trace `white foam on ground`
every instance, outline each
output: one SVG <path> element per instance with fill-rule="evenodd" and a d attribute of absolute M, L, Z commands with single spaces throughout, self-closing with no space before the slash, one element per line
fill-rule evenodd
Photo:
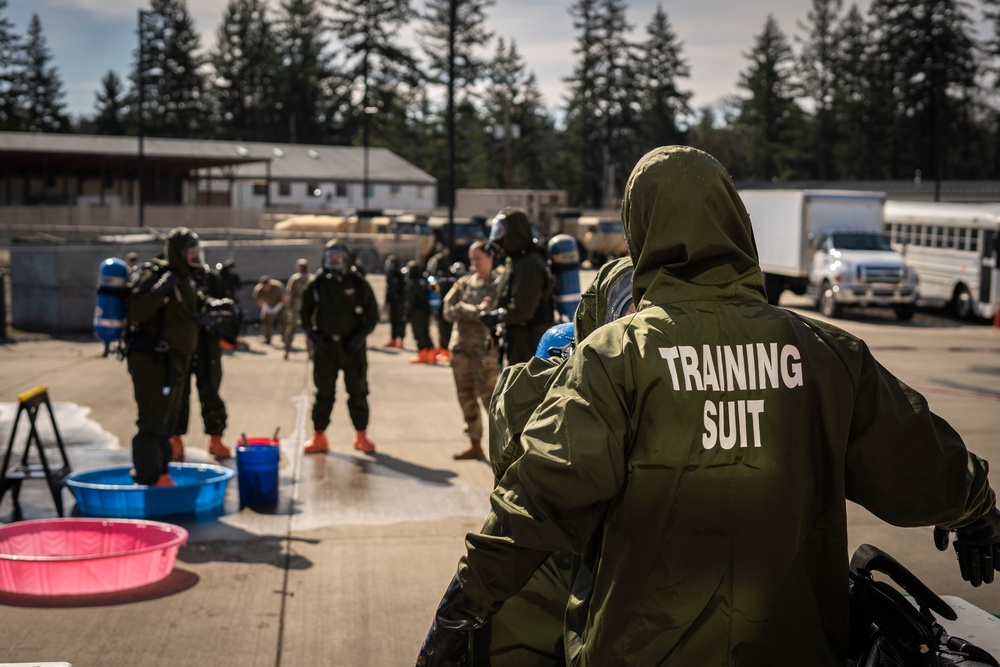
<path fill-rule="evenodd" d="M 105 450 L 120 449 L 118 437 L 103 429 L 99 423 L 89 418 L 92 408 L 69 402 L 52 402 L 52 408 L 56 424 L 64 444 L 68 448 L 85 448 Z M 44 405 L 37 410 L 36 427 L 41 441 L 45 447 L 56 447 L 56 441 L 51 418 L 48 410 Z M 10 432 L 20 404 L 14 403 L 0 402 L 0 442 L 5 449 L 10 437 Z M 16 452 L 22 451 L 30 432 L 30 424 L 26 411 L 19 420 L 14 443 Z"/>

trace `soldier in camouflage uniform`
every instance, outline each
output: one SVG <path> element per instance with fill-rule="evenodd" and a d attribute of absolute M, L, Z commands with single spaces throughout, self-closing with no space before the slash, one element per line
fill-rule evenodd
<path fill-rule="evenodd" d="M 491 310 L 496 302 L 498 275 L 492 268 L 492 259 L 481 242 L 476 242 L 470 247 L 469 256 L 473 271 L 458 280 L 445 297 L 442 310 L 445 319 L 454 325 L 450 342 L 451 361 L 458 398 L 468 430 L 471 445 L 469 449 L 454 455 L 454 459 L 481 459 L 484 455 L 481 445 L 483 427 L 479 405 L 480 401 L 488 411 L 499 370 L 498 356 L 485 347 L 491 333 L 479 319 L 479 312 Z"/>
<path fill-rule="evenodd" d="M 300 313 L 303 293 L 309 280 L 308 263 L 307 259 L 301 258 L 296 261 L 297 271 L 287 281 L 286 290 L 288 301 L 288 311 L 285 319 L 283 336 L 285 353 L 284 359 L 288 359 L 296 331 L 301 327 L 301 317 Z M 309 358 L 313 359 L 313 341 L 307 337 L 306 341 Z"/>

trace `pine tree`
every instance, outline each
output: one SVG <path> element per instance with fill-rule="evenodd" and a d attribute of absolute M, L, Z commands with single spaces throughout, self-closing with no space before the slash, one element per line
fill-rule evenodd
<path fill-rule="evenodd" d="M 125 133 L 125 119 L 126 95 L 123 82 L 113 70 L 109 70 L 101 81 L 101 89 L 96 93 L 95 114 L 93 121 L 94 130 L 97 134 L 119 136 Z"/>
<path fill-rule="evenodd" d="M 7 0 L 0 0 L 0 130 L 15 131 L 24 129 L 22 110 L 24 57 L 20 36 L 15 32 L 13 24 L 4 14 L 8 4 Z"/>
<path fill-rule="evenodd" d="M 277 82 L 276 77 L 278 72 L 277 45 L 267 13 L 264 0 L 230 0 L 217 33 L 217 43 L 211 58 L 214 70 L 212 85 L 213 100 L 216 107 L 216 135 L 221 138 L 255 141 L 273 140 L 278 137 Z"/>
<path fill-rule="evenodd" d="M 807 14 L 808 24 L 799 26 L 808 32 L 798 62 L 798 71 L 803 91 L 812 101 L 814 112 L 814 127 L 807 151 L 814 156 L 818 179 L 832 178 L 832 154 L 836 141 L 835 119 L 833 109 L 836 83 L 839 77 L 839 55 L 841 44 L 837 29 L 837 23 L 843 0 L 812 0 L 812 8 Z"/>
<path fill-rule="evenodd" d="M 773 16 L 769 15 L 760 34 L 756 37 L 753 49 L 746 56 L 751 63 L 739 78 L 739 86 L 749 92 L 750 96 L 742 101 L 739 123 L 746 135 L 750 155 L 751 177 L 769 180 L 789 177 L 788 140 L 795 114 L 795 92 L 792 79 L 793 53 L 786 37 Z"/>
<path fill-rule="evenodd" d="M 684 143 L 685 134 L 680 125 L 681 118 L 691 112 L 688 102 L 692 95 L 691 91 L 680 91 L 678 79 L 690 77 L 690 68 L 681 55 L 682 44 L 678 40 L 660 4 L 646 28 L 648 38 L 639 47 L 637 90 L 640 107 L 640 121 L 639 134 L 642 146 L 647 150 L 657 146 Z"/>
<path fill-rule="evenodd" d="M 25 130 L 37 132 L 54 132 L 67 131 L 69 127 L 69 120 L 65 112 L 64 93 L 61 80 L 55 67 L 49 65 L 52 58 L 37 13 L 30 20 L 25 48 L 26 67 L 23 76 L 24 104 L 23 114 L 25 121 Z"/>
<path fill-rule="evenodd" d="M 136 52 L 132 78 L 134 89 L 131 101 L 137 108 L 139 99 L 138 86 L 142 82 L 145 126 L 145 133 L 149 136 L 188 138 L 210 134 L 204 97 L 205 85 L 203 74 L 199 71 L 203 60 L 199 52 L 199 38 L 184 0 L 150 0 L 150 8 L 140 20 L 142 50 Z"/>
<path fill-rule="evenodd" d="M 331 0 L 329 5 L 334 12 L 331 22 L 332 28 L 343 46 L 339 68 L 344 80 L 335 92 L 333 113 L 338 116 L 336 121 L 346 126 L 351 143 L 359 145 L 364 141 L 364 128 L 368 127 L 371 145 L 379 145 L 380 127 L 391 122 L 385 114 L 398 112 L 399 106 L 396 102 L 401 87 L 412 87 L 420 84 L 419 70 L 415 59 L 408 49 L 400 43 L 399 29 L 415 16 L 408 0 Z"/>
<path fill-rule="evenodd" d="M 434 84 L 447 85 L 449 70 L 449 42 L 451 2 L 455 3 L 456 20 L 454 49 L 455 61 L 454 70 L 456 91 L 463 89 L 470 94 L 472 86 L 484 76 L 488 59 L 479 53 L 489 43 L 494 35 L 485 28 L 487 10 L 495 4 L 495 0 L 427 0 L 421 26 L 417 31 L 429 63 L 429 74 Z"/>
<path fill-rule="evenodd" d="M 833 97 L 830 107 L 834 131 L 831 155 L 833 173 L 844 179 L 860 179 L 872 177 L 875 172 L 877 159 L 875 149 L 880 143 L 874 134 L 885 132 L 885 127 L 876 125 L 871 116 L 873 109 L 871 105 L 871 50 L 868 27 L 856 4 L 852 5 L 839 24 L 836 31 L 839 48 L 837 75 L 833 81 Z"/>
<path fill-rule="evenodd" d="M 324 90 L 330 76 L 329 59 L 326 53 L 327 43 L 323 36 L 323 20 L 320 14 L 318 0 L 283 0 L 276 26 L 279 60 L 279 138 L 290 143 L 318 143 L 326 140 L 329 120 Z"/>
<path fill-rule="evenodd" d="M 571 190 L 571 199 L 587 206 L 601 208 L 616 205 L 615 201 L 637 157 L 635 91 L 637 86 L 634 47 L 624 37 L 631 29 L 625 15 L 626 6 L 622 0 L 577 0 L 569 9 L 575 27 L 580 33 L 574 52 L 579 59 L 573 74 L 567 81 L 570 90 L 567 108 L 567 148 L 572 152 L 568 164 L 579 184 L 577 191 Z"/>

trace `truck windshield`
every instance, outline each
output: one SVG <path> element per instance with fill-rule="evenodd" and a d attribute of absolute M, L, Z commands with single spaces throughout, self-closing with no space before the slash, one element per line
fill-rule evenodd
<path fill-rule="evenodd" d="M 598 228 L 602 234 L 624 234 L 623 225 L 620 221 L 603 221 L 598 223 Z"/>
<path fill-rule="evenodd" d="M 888 239 L 880 234 L 857 232 L 851 232 L 849 233 L 836 233 L 832 235 L 832 244 L 834 248 L 841 250 L 861 250 L 884 251 L 891 251 L 892 249 Z"/>

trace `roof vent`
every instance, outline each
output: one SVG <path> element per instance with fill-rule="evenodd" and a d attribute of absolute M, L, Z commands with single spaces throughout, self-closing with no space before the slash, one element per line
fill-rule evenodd
<path fill-rule="evenodd" d="M 238 145 L 234 149 L 237 154 L 244 157 L 249 156 L 250 152 L 246 147 Z"/>
<path fill-rule="evenodd" d="M 306 153 L 309 158 L 314 159 L 319 159 L 320 155 L 316 150 L 312 149 L 307 149 Z"/>
<path fill-rule="evenodd" d="M 277 147 L 273 147 L 271 150 L 273 156 L 278 158 L 282 158 L 286 155 L 285 154 L 283 150 Z"/>

